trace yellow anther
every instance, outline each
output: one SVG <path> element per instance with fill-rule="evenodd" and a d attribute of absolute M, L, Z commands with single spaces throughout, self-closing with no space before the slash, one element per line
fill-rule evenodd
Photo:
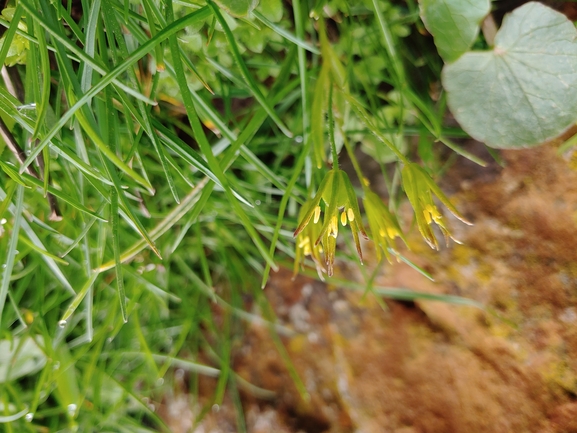
<path fill-rule="evenodd" d="M 341 214 L 340 221 L 341 219 L 341 223 L 344 227 L 346 225 L 347 221 L 347 216 L 346 212 L 343 211 Z"/>
<path fill-rule="evenodd" d="M 431 224 L 432 222 L 432 220 L 431 215 L 429 211 L 425 209 L 423 212 L 425 220 L 426 220 L 427 224 Z"/>
<path fill-rule="evenodd" d="M 336 238 L 338 234 L 338 219 L 336 215 L 333 215 L 330 220 L 328 228 L 328 232 L 329 236 Z"/>
<path fill-rule="evenodd" d="M 300 242 L 299 242 L 298 246 L 299 248 L 303 248 L 309 244 L 310 243 L 310 239 L 309 236 L 304 236 Z"/>
<path fill-rule="evenodd" d="M 314 211 L 314 217 L 313 221 L 315 224 L 319 221 L 321 212 L 321 210 L 320 206 L 317 206 Z"/>
<path fill-rule="evenodd" d="M 352 208 L 349 208 L 347 211 L 347 215 L 348 219 L 350 222 L 354 221 L 355 218 L 354 213 Z"/>
<path fill-rule="evenodd" d="M 387 231 L 389 238 L 393 239 L 397 236 L 399 236 L 399 231 L 392 227 L 388 227 L 387 230 Z"/>

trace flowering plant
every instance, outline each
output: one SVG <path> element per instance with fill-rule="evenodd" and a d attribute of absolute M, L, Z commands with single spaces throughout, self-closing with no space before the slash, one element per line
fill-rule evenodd
<path fill-rule="evenodd" d="M 457 240 L 452 237 L 446 226 L 442 215 L 433 200 L 433 194 L 446 206 L 453 215 L 466 224 L 471 225 L 449 200 L 427 173 L 418 165 L 414 163 L 407 163 L 402 170 L 402 176 L 403 186 L 410 202 L 414 210 L 418 228 L 426 242 L 434 249 L 439 249 L 438 243 L 431 226 L 433 222 L 439 227 L 445 238 L 447 246 L 450 238 L 459 243 Z"/>
<path fill-rule="evenodd" d="M 362 263 L 362 253 L 359 238 L 359 232 L 366 240 L 368 238 L 363 225 L 356 195 L 347 173 L 337 168 L 333 168 L 324 177 L 315 196 L 309 203 L 294 234 L 297 238 L 310 223 L 312 218 L 314 226 L 319 222 L 321 214 L 321 199 L 324 205 L 324 214 L 323 221 L 314 244 L 316 247 L 321 241 L 328 275 L 333 276 L 336 241 L 338 233 L 338 221 L 344 226 L 349 222 L 351 227 L 358 255 Z"/>
<path fill-rule="evenodd" d="M 388 261 L 391 262 L 389 249 L 394 250 L 394 239 L 397 237 L 401 238 L 406 245 L 407 243 L 396 218 L 391 213 L 378 195 L 367 188 L 365 191 L 365 196 L 363 200 L 365 211 L 367 215 L 370 230 L 371 238 L 375 244 L 377 260 L 381 261 L 383 257 L 383 252 Z"/>

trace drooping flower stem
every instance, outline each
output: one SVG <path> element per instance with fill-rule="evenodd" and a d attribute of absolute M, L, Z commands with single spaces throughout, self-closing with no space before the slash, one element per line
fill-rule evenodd
<path fill-rule="evenodd" d="M 330 145 L 331 147 L 333 163 L 333 169 L 339 169 L 338 155 L 336 145 L 334 133 L 335 126 L 334 123 L 333 108 L 332 104 L 333 94 L 333 84 L 331 79 L 329 89 L 328 117 L 328 132 Z"/>
<path fill-rule="evenodd" d="M 344 145 L 347 152 L 351 161 L 356 174 L 360 182 L 365 193 L 368 191 L 368 181 L 365 176 L 364 176 L 352 147 L 345 133 L 339 124 L 339 129 L 343 138 Z"/>

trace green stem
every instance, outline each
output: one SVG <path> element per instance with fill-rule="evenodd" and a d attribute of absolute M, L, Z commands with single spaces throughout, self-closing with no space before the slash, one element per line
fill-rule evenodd
<path fill-rule="evenodd" d="M 329 136 L 329 140 L 331 148 L 332 153 L 333 165 L 333 169 L 339 169 L 338 155 L 336 147 L 336 144 L 334 136 L 334 122 L 332 101 L 333 91 L 333 84 L 331 79 L 329 86 L 328 116 Z"/>
<path fill-rule="evenodd" d="M 342 125 L 339 125 L 339 129 L 343 137 L 343 142 L 357 176 L 365 193 L 370 190 L 368 186 L 368 181 L 366 181 L 357 158 L 350 143 L 343 130 Z"/>

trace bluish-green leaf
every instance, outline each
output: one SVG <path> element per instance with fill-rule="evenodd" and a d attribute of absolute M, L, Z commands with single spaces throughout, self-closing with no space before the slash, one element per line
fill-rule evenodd
<path fill-rule="evenodd" d="M 428 31 L 432 34 L 439 53 L 445 62 L 455 61 L 471 47 L 478 35 L 480 23 L 490 11 L 490 0 L 419 0 L 421 17 Z"/>
<path fill-rule="evenodd" d="M 464 130 L 476 139 L 496 148 L 517 148 L 537 145 L 557 136 L 574 123 L 577 118 L 577 31 L 571 22 L 563 15 L 540 3 L 530 2 L 515 10 L 505 18 L 502 26 L 496 35 L 494 49 L 490 51 L 466 53 L 455 62 L 444 67 L 442 77 L 443 85 L 448 93 L 448 104 L 453 114 Z"/>

